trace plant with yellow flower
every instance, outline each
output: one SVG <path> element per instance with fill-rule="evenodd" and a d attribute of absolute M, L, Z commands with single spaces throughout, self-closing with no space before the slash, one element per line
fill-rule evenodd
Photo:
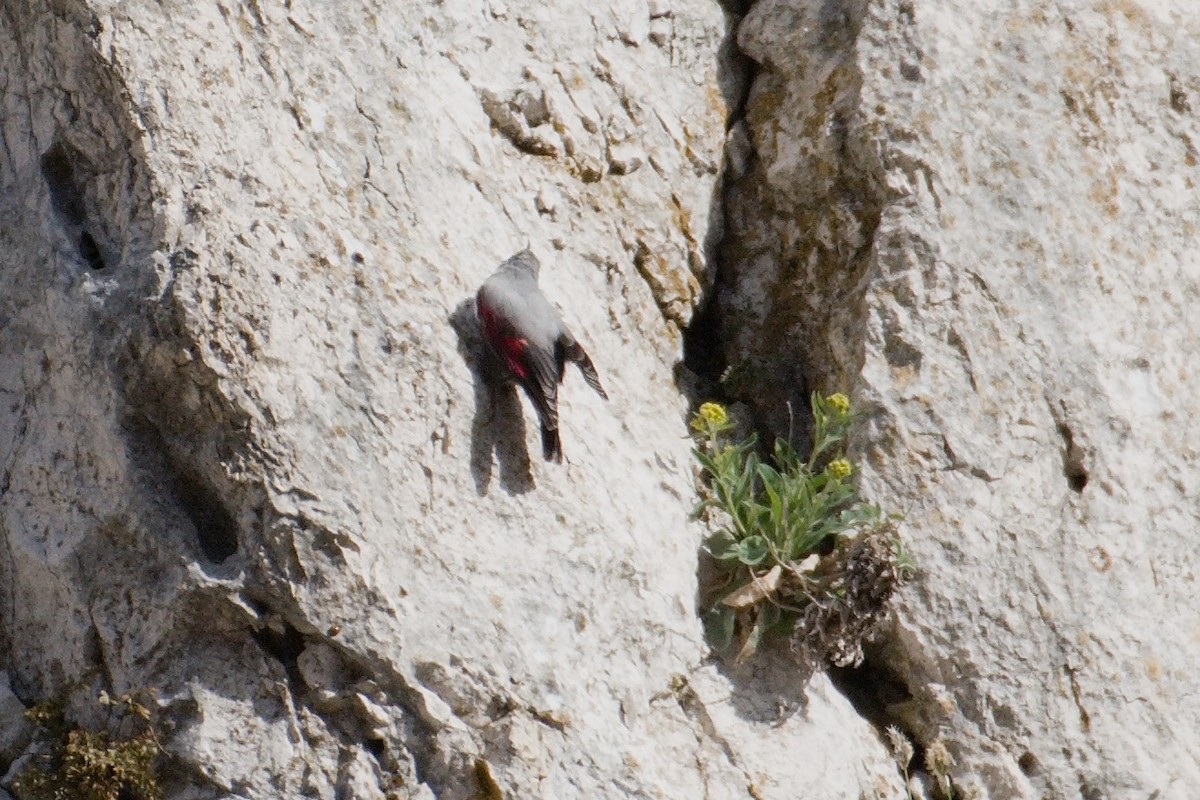
<path fill-rule="evenodd" d="M 844 442 L 853 418 L 847 396 L 839 392 L 828 397 L 812 393 L 813 444 L 805 460 L 786 439 L 777 439 L 769 456 L 762 457 L 755 435 L 738 442 L 729 441 L 733 426 L 723 405 L 703 403 L 690 422 L 696 442 L 694 450 L 706 482 L 696 514 L 706 516 L 716 529 L 704 542 L 718 578 L 704 590 L 705 622 L 711 643 L 721 651 L 738 642 L 738 662 L 752 655 L 766 634 L 816 628 L 824 646 L 853 650 L 857 643 L 837 634 L 829 640 L 824 620 L 833 605 L 824 600 L 846 596 L 852 563 L 866 563 L 876 590 L 880 581 L 899 583 L 908 567 L 901 563 L 897 538 L 891 548 L 864 550 L 861 544 L 850 556 L 851 541 L 862 534 L 892 534 L 892 525 L 875 506 L 861 502 L 850 479 L 854 468 L 845 454 Z M 895 554 L 882 568 L 877 562 L 889 553 Z M 872 598 L 890 595 L 867 587 Z"/>

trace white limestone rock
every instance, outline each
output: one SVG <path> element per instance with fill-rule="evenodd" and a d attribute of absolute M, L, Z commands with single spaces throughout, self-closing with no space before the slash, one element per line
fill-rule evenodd
<path fill-rule="evenodd" d="M 758 66 L 744 119 L 728 125 L 744 82 L 719 5 L 618 0 L 602 7 L 538 3 L 244 6 L 71 2 L 44 10 L 9 4 L 0 24 L 0 666 L 21 706 L 64 692 L 157 688 L 175 769 L 167 775 L 169 797 L 473 797 L 485 772 L 513 798 L 905 798 L 900 776 L 871 723 L 894 722 L 925 747 L 940 739 L 952 754 L 955 797 L 1190 797 L 1200 781 L 1194 592 L 1198 440 L 1190 359 L 1200 348 L 1189 314 L 1200 291 L 1195 108 L 1200 108 L 1200 28 L 1184 2 L 1075 3 L 758 0 L 736 36 Z M 905 514 L 904 534 L 922 570 L 869 663 L 898 690 L 868 722 L 820 674 L 803 688 L 776 652 L 733 674 L 708 663 L 696 618 L 695 490 L 674 366 L 723 236 L 718 312 L 732 390 L 781 432 L 811 388 L 850 388 L 864 417 L 856 443 L 867 496 Z M 542 284 L 593 355 L 612 400 L 607 405 L 569 373 L 561 397 L 566 466 L 537 462 L 536 424 L 521 400 L 483 386 L 471 324 L 471 294 L 496 263 L 529 243 L 545 264 Z"/>
<path fill-rule="evenodd" d="M 46 10 L 13 6 L 0 15 L 0 219 L 0 588 L 0 663 L 25 704 L 66 692 L 157 690 L 171 755 L 170 798 L 374 797 L 459 799 L 477 795 L 480 760 L 507 796 L 528 798 L 781 797 L 846 798 L 868 789 L 899 798 L 899 781 L 872 729 L 819 678 L 806 712 L 781 719 L 743 680 L 708 667 L 695 607 L 698 530 L 688 517 L 695 498 L 683 399 L 674 383 L 682 332 L 716 269 L 710 258 L 721 232 L 719 176 L 726 123 L 740 84 L 726 46 L 727 20 L 713 2 L 673 3 L 671 49 L 639 46 L 652 12 L 645 2 L 440 4 L 150 4 L 72 0 Z M 606 404 L 570 373 L 560 395 L 566 466 L 541 464 L 531 410 L 483 386 L 470 323 L 473 291 L 496 264 L 529 243 L 545 264 L 541 282 L 592 354 L 612 400 Z M 807 758 L 782 758 L 798 736 L 814 748 Z M 776 668 L 794 707 L 805 689 Z M 624 146 L 624 169 L 609 170 L 610 144 Z"/>
<path fill-rule="evenodd" d="M 1193 308 L 1200 293 L 1200 259 L 1196 109 L 1200 96 L 1200 25 L 1190 3 L 932 3 L 913 0 L 846 4 L 761 0 L 740 28 L 739 42 L 759 65 L 746 116 L 759 161 L 731 194 L 729 283 L 721 303 L 731 362 L 752 365 L 739 377 L 764 416 L 780 421 L 785 402 L 803 400 L 792 369 L 826 391 L 850 386 L 864 419 L 859 445 L 865 494 L 905 515 L 904 533 L 920 568 L 920 579 L 904 596 L 893 632 L 872 659 L 912 696 L 889 707 L 889 716 L 926 745 L 940 736 L 951 749 L 955 797 L 1192 797 L 1200 783 L 1200 704 L 1190 666 L 1200 657 L 1195 608 L 1197 466 L 1200 436 L 1189 422 L 1200 410 L 1191 361 L 1200 348 Z"/>

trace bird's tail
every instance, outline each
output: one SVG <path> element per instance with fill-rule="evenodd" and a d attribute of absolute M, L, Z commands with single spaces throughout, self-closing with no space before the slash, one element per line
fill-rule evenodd
<path fill-rule="evenodd" d="M 521 381 L 520 384 L 533 404 L 539 418 L 544 460 L 561 463 L 563 459 L 559 429 L 557 406 L 557 385 L 552 378 L 548 381 L 538 382 L 529 380 Z"/>
<path fill-rule="evenodd" d="M 591 387 L 603 398 L 607 400 L 608 396 L 600 382 L 597 372 L 592 361 L 579 343 L 573 339 L 563 345 L 563 353 L 565 358 L 577 364 L 587 384 Z"/>
<path fill-rule="evenodd" d="M 541 432 L 543 451 L 543 456 L 546 461 L 551 461 L 557 463 L 562 463 L 563 458 L 560 435 L 557 427 L 551 428 L 542 421 L 541 428 Z"/>

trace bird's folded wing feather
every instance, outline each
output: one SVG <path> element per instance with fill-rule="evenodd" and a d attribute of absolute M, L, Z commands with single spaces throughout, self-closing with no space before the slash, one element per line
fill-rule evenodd
<path fill-rule="evenodd" d="M 540 348 L 528 345 L 522 355 L 527 368 L 526 387 L 527 393 L 534 404 L 541 420 L 547 427 L 557 428 L 558 417 L 557 408 L 557 395 L 558 373 L 552 354 Z"/>

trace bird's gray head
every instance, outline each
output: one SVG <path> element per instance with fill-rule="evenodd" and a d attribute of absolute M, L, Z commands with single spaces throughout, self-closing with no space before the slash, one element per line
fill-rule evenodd
<path fill-rule="evenodd" d="M 510 258 L 502 265 L 503 269 L 511 271 L 516 274 L 530 277 L 535 280 L 538 278 L 540 270 L 540 262 L 528 247 Z"/>

